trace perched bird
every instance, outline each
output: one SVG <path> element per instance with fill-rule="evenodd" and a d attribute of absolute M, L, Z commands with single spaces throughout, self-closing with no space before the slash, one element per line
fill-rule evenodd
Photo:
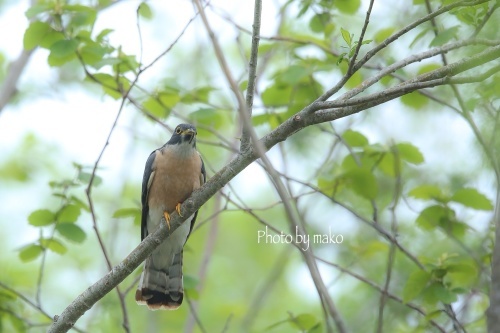
<path fill-rule="evenodd" d="M 158 228 L 165 221 L 170 229 L 170 215 L 175 210 L 180 214 L 181 203 L 187 199 L 193 191 L 202 186 L 206 180 L 206 174 L 203 161 L 196 148 L 196 128 L 189 124 L 181 124 L 176 127 L 172 136 L 166 144 L 152 152 L 147 160 L 143 177 L 141 201 L 142 205 L 141 240 Z M 176 309 L 181 305 L 183 298 L 183 288 L 182 265 L 183 248 L 193 228 L 198 212 L 195 212 L 161 244 L 156 248 L 146 260 L 144 268 L 135 297 L 138 304 L 147 305 L 150 310 L 167 309 Z"/>

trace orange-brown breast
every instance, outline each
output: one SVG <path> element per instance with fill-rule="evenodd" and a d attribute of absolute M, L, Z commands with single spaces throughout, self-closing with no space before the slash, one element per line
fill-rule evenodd
<path fill-rule="evenodd" d="M 197 152 L 193 150 L 193 154 L 184 158 L 175 158 L 175 153 L 171 154 L 167 149 L 162 153 L 159 149 L 156 153 L 153 169 L 155 173 L 149 192 L 148 199 L 148 203 L 149 207 L 160 207 L 170 213 L 174 211 L 177 204 L 181 203 L 189 197 L 191 193 L 202 185 L 200 182 L 201 166 L 201 159 Z"/>

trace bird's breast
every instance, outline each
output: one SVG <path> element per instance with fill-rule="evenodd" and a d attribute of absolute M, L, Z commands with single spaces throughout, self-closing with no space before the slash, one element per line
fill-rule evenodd
<path fill-rule="evenodd" d="M 176 205 L 186 200 L 191 194 L 195 190 L 200 187 L 201 159 L 195 149 L 189 156 L 176 157 L 174 153 L 169 152 L 168 148 L 161 152 L 160 150 L 156 151 L 155 160 L 153 166 L 155 173 L 149 193 L 148 200 L 149 207 L 160 207 L 170 213 L 174 210 Z"/>

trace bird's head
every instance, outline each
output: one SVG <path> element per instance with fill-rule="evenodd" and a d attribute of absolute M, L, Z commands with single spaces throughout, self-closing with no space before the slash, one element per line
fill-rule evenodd
<path fill-rule="evenodd" d="M 190 146 L 194 149 L 196 146 L 196 138 L 197 132 L 196 127 L 190 124 L 179 124 L 175 129 L 170 139 L 166 144 L 173 145 Z"/>

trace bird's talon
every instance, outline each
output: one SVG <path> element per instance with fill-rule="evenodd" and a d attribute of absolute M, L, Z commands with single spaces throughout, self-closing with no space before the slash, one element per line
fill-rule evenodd
<path fill-rule="evenodd" d="M 171 218 L 169 214 L 167 213 L 169 212 L 164 211 L 164 214 L 165 220 L 169 230 L 170 230 L 171 226 L 170 228 L 170 220 Z"/>
<path fill-rule="evenodd" d="M 183 215 L 181 213 L 181 203 L 178 203 L 175 208 L 175 209 L 179 215 L 179 216 L 183 217 Z"/>

